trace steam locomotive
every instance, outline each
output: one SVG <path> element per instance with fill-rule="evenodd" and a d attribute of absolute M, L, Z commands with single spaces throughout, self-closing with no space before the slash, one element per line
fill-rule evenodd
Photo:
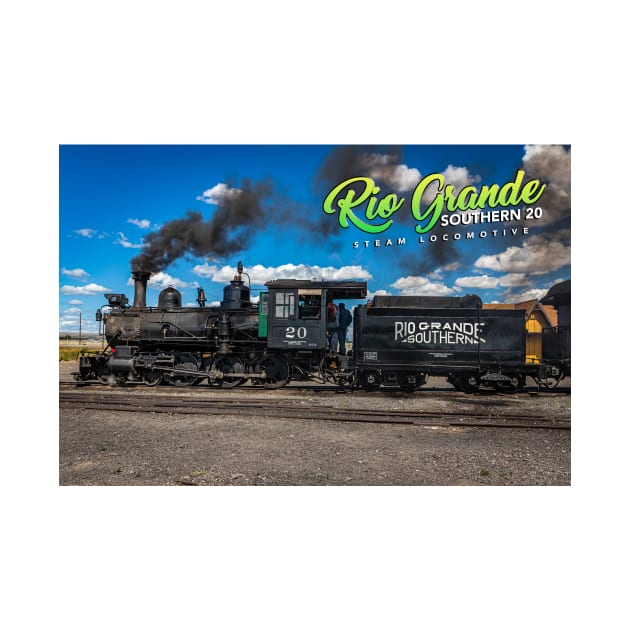
<path fill-rule="evenodd" d="M 473 392 L 483 387 L 514 391 L 523 386 L 528 375 L 544 386 L 553 385 L 570 373 L 570 338 L 558 330 L 547 331 L 553 356 L 538 363 L 526 363 L 524 318 L 521 311 L 484 309 L 477 295 L 451 298 L 424 296 L 375 296 L 373 303 L 355 307 L 351 355 L 328 353 L 326 304 L 330 301 L 365 300 L 368 291 L 366 282 L 282 279 L 267 282 L 255 306 L 251 300 L 251 289 L 243 280 L 243 267 L 239 261 L 235 277 L 225 288 L 220 306 L 207 306 L 203 289 L 198 288 L 197 307 L 182 307 L 181 292 L 170 286 L 159 293 L 157 308 L 146 306 L 147 272 L 133 271 L 134 301 L 131 307 L 125 294 L 105 294 L 109 308 L 107 314 L 98 309 L 96 319 L 103 322 L 107 346 L 102 353 L 81 355 L 76 381 L 96 379 L 104 383 L 140 382 L 152 387 L 161 384 L 188 386 L 204 381 L 228 389 L 250 381 L 265 388 L 279 388 L 294 380 L 314 380 L 349 387 L 413 391 L 425 383 L 430 375 L 443 376 L 460 391 Z"/>

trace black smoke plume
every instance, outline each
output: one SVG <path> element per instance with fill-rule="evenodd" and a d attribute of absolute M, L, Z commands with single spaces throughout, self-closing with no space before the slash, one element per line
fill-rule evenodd
<path fill-rule="evenodd" d="M 164 270 L 175 260 L 188 254 L 200 257 L 211 255 L 225 256 L 246 249 L 252 237 L 268 218 L 262 204 L 263 200 L 273 194 L 273 185 L 269 181 L 253 183 L 246 180 L 240 188 L 231 188 L 218 199 L 217 207 L 210 219 L 205 221 L 200 212 L 188 210 L 185 217 L 173 220 L 163 225 L 161 229 L 146 236 L 142 252 L 131 261 L 132 270 L 140 270 L 154 273 Z"/>

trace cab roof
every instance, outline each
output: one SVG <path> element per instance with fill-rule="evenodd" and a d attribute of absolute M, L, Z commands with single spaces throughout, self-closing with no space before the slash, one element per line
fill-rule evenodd
<path fill-rule="evenodd" d="M 311 280 L 284 279 L 271 281 L 264 284 L 271 289 L 322 289 L 327 291 L 329 298 L 336 299 L 364 299 L 367 295 L 367 283 L 359 281 L 319 281 Z"/>

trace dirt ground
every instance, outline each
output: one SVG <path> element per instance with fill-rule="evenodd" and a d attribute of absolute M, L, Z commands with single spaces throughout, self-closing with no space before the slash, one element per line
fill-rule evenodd
<path fill-rule="evenodd" d="M 571 484 L 570 430 L 514 429 L 404 425 L 296 419 L 264 416 L 215 415 L 170 413 L 139 413 L 61 409 L 59 419 L 59 485 L 144 486 L 198 485 L 215 486 L 411 486 L 563 486 Z M 439 379 L 413 394 L 385 394 L 378 392 L 331 393 L 287 388 L 278 391 L 256 390 L 256 396 L 302 407 L 327 405 L 341 410 L 354 407 L 390 410 L 488 412 L 492 415 L 542 413 L 550 419 L 570 419 L 570 394 L 518 395 L 503 394 L 471 395 L 430 389 L 446 387 L 445 380 Z M 239 389 L 228 391 L 207 388 L 177 388 L 177 394 L 212 396 L 239 396 Z M 66 381 L 78 365 L 73 362 L 60 362 L 60 380 Z M 133 388 L 128 395 L 140 390 L 146 395 L 148 388 Z"/>

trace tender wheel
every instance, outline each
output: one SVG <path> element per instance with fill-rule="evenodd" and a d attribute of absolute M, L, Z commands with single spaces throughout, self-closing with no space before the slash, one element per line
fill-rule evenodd
<path fill-rule="evenodd" d="M 548 390 L 556 388 L 561 381 L 564 377 L 564 373 L 562 373 L 557 377 L 550 377 L 546 379 L 538 378 L 540 377 L 535 377 L 534 379 L 536 383 L 541 389 Z"/>
<path fill-rule="evenodd" d="M 456 389 L 465 393 L 474 393 L 478 391 L 480 386 L 477 377 L 473 375 L 458 374 L 456 375 L 449 376 L 448 380 Z"/>
<path fill-rule="evenodd" d="M 381 384 L 381 376 L 377 370 L 367 370 L 360 375 L 360 385 L 365 389 L 370 391 L 375 390 L 379 388 Z"/>
<path fill-rule="evenodd" d="M 510 378 L 510 382 L 506 381 L 498 382 L 495 386 L 496 391 L 513 393 L 524 386 L 525 380 L 522 375 L 516 375 Z"/>
<path fill-rule="evenodd" d="M 266 375 L 265 379 L 258 379 L 258 382 L 264 387 L 270 389 L 276 389 L 285 386 L 289 380 L 289 367 L 286 361 L 281 357 L 273 355 L 269 355 L 262 358 L 257 365 L 256 371 L 265 371 Z"/>
<path fill-rule="evenodd" d="M 404 373 L 400 373 L 398 379 L 398 383 L 400 390 L 406 392 L 411 393 L 417 390 L 419 386 L 419 379 L 416 374 Z"/>
<path fill-rule="evenodd" d="M 247 381 L 243 377 L 233 377 L 227 376 L 231 373 L 239 372 L 242 373 L 246 369 L 241 360 L 234 356 L 229 355 L 220 358 L 216 361 L 215 366 L 216 369 L 224 373 L 224 377 L 220 382 L 220 387 L 225 388 L 233 388 Z"/>

